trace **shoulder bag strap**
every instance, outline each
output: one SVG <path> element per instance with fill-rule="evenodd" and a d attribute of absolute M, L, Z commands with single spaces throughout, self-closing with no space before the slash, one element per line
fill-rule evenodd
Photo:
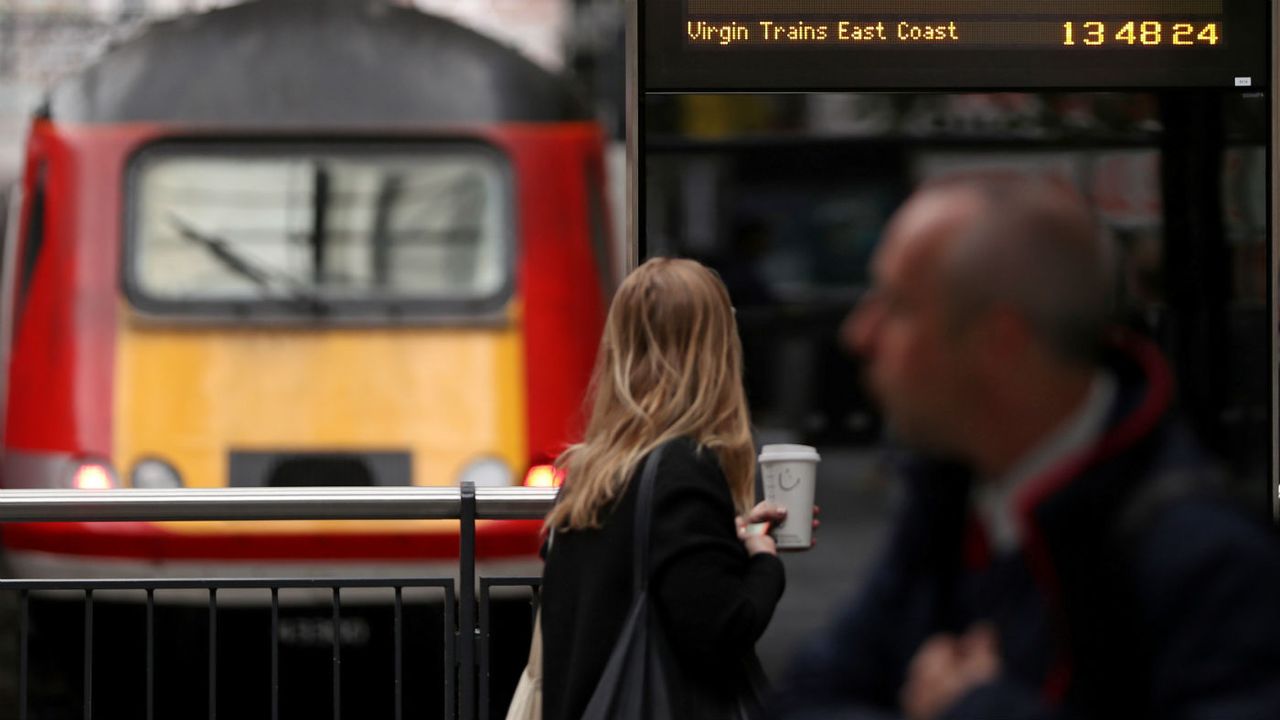
<path fill-rule="evenodd" d="M 541 681 L 543 677 L 543 672 L 542 668 L 543 662 L 541 620 L 541 611 L 540 607 L 536 614 L 532 634 L 529 657 L 527 663 L 527 671 L 534 680 Z"/>
<path fill-rule="evenodd" d="M 656 475 L 665 446 L 665 443 L 652 450 L 646 460 L 639 481 L 633 535 L 633 594 L 638 596 L 647 589 L 649 572 L 649 540 L 652 521 Z"/>

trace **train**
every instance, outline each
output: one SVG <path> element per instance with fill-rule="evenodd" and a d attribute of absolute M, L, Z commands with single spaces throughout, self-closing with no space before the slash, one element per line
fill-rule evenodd
<path fill-rule="evenodd" d="M 476 485 L 480 487 L 557 484 L 551 461 L 582 427 L 582 404 L 618 265 L 607 205 L 603 131 L 575 85 L 492 39 L 436 16 L 384 2 L 260 0 L 152 24 L 53 88 L 33 119 L 11 213 L 0 281 L 0 424 L 0 488 L 162 488 Z M 3 563 L 15 577 L 174 577 L 360 575 L 453 572 L 459 550 L 456 521 L 357 522 L 24 523 L 3 528 Z M 482 521 L 477 528 L 477 562 L 496 567 L 532 567 L 540 540 L 537 521 Z"/>

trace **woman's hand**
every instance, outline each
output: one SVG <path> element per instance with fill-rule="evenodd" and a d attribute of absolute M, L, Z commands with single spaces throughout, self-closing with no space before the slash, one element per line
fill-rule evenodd
<path fill-rule="evenodd" d="M 776 544 L 769 532 L 771 525 L 786 519 L 786 509 L 764 500 L 745 515 L 736 518 L 737 533 L 750 555 L 765 553 L 776 556 L 777 552 Z"/>
<path fill-rule="evenodd" d="M 817 540 L 817 532 L 821 524 L 819 517 L 821 513 L 821 506 L 813 505 L 813 518 L 812 525 L 813 531 L 811 537 L 810 549 L 816 546 Z"/>
<path fill-rule="evenodd" d="M 739 539 L 746 545 L 749 555 L 765 552 L 777 555 L 776 543 L 770 534 L 772 526 L 786 519 L 787 509 L 764 500 L 744 516 L 740 516 L 735 519 Z M 812 525 L 815 537 L 811 540 L 811 548 L 816 546 L 816 532 L 822 523 L 818 518 L 821 513 L 820 507 L 815 505 L 813 509 L 813 518 Z"/>

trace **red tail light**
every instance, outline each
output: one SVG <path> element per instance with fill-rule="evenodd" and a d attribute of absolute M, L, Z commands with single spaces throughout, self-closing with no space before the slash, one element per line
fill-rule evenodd
<path fill-rule="evenodd" d="M 564 481 L 564 472 L 549 464 L 533 465 L 528 471 L 523 483 L 525 487 L 548 488 L 559 487 Z"/>

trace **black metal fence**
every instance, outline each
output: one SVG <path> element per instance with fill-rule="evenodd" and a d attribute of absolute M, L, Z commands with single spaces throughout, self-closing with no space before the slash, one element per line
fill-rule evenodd
<path fill-rule="evenodd" d="M 537 588 L 538 577 L 476 577 L 476 520 L 481 519 L 534 519 L 546 514 L 556 491 L 519 488 L 477 489 L 468 483 L 458 488 L 398 488 L 251 490 L 0 491 L 0 522 L 363 519 L 459 519 L 458 580 L 451 577 L 360 578 L 0 579 L 0 594 L 16 594 L 16 709 L 8 713 L 0 707 L 0 718 L 115 717 L 174 717 L 156 704 L 156 697 L 166 684 L 156 676 L 170 667 L 172 658 L 191 660 L 190 643 L 178 643 L 176 652 L 158 653 L 157 593 L 187 592 L 185 613 L 165 626 L 191 638 L 196 614 L 206 614 L 207 718 L 218 718 L 220 698 L 232 700 L 224 716 L 241 717 L 245 713 L 245 672 L 269 673 L 269 691 L 261 698 L 270 705 L 252 710 L 255 717 L 316 717 L 315 706 L 281 705 L 282 672 L 289 670 L 281 649 L 282 623 L 289 621 L 281 606 L 281 594 L 296 590 L 328 592 L 328 630 L 309 626 L 311 640 L 328 641 L 332 717 L 341 719 L 345 705 L 348 717 L 438 717 L 471 720 L 502 714 L 504 708 L 494 706 L 494 588 Z M 41 706 L 31 695 L 33 600 L 74 593 L 83 612 L 79 686 L 74 716 L 65 705 L 70 693 L 51 693 L 62 701 L 55 707 Z M 344 636 L 350 636 L 342 593 L 384 590 L 390 597 L 390 647 L 378 648 L 391 658 L 373 658 L 366 652 L 350 659 L 365 678 L 385 670 L 393 677 L 377 681 L 378 696 L 387 705 L 375 711 L 360 697 L 344 702 Z M 127 685 L 137 692 L 128 710 L 95 708 L 95 680 L 103 654 L 94 641 L 106 632 L 127 639 L 135 634 L 115 617 L 104 627 L 95 628 L 95 612 L 110 607 L 97 598 L 126 591 L 146 596 L 139 606 L 142 659 L 136 671 L 110 651 L 111 690 Z M 246 591 L 270 592 L 269 621 L 255 625 L 257 634 L 269 634 L 269 642 L 253 642 L 252 649 L 271 648 L 265 665 L 251 650 L 242 658 L 225 656 L 243 648 L 220 641 L 219 620 L 225 615 L 243 621 L 245 612 L 220 604 L 219 594 Z M 411 618 L 405 594 L 427 590 L 439 594 L 439 642 L 432 661 L 419 651 L 406 669 L 406 620 Z M 522 603 L 519 632 L 509 633 L 501 649 L 510 668 L 523 666 L 533 606 Z M 65 600 L 43 610 L 45 627 L 54 631 L 72 624 Z M 323 678 L 310 678 L 293 683 L 314 700 Z M 441 689 L 436 703 L 423 701 L 433 683 Z M 191 603 L 191 592 L 205 594 L 204 611 Z M 235 678 L 219 684 L 228 667 Z M 406 709 L 406 695 L 419 701 Z M 65 646 L 57 658 L 67 665 Z"/>

